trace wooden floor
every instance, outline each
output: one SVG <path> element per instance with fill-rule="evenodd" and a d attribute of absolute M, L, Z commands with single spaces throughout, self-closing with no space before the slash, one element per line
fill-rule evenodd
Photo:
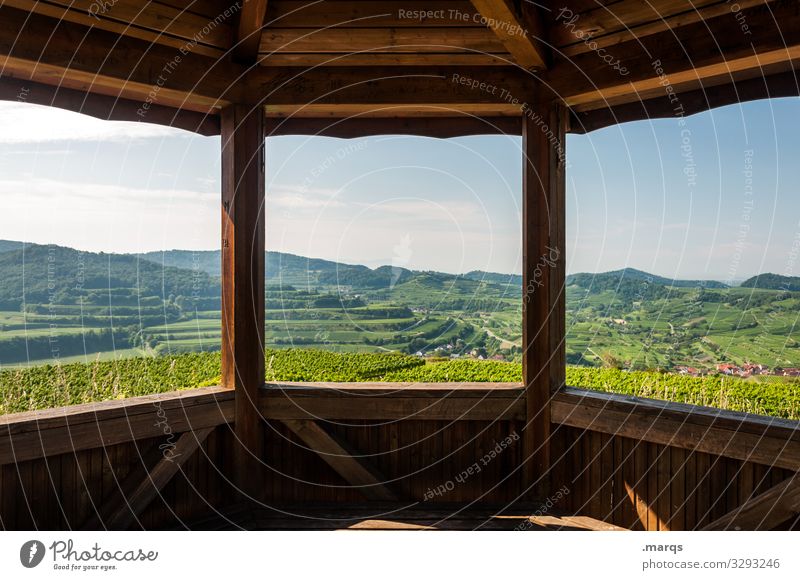
<path fill-rule="evenodd" d="M 187 523 L 186 527 L 195 530 L 452 530 L 473 531 L 490 530 L 523 531 L 619 531 L 624 529 L 589 517 L 558 514 L 535 515 L 536 506 L 507 509 L 442 507 L 416 503 L 410 505 L 388 504 L 372 504 L 346 507 L 325 505 L 309 506 L 283 506 L 279 507 L 240 505 L 195 522 Z"/>

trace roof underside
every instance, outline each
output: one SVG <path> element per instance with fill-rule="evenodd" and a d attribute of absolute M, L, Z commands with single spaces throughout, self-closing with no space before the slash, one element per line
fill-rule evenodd
<path fill-rule="evenodd" d="M 323 133 L 347 136 L 387 131 L 428 133 L 444 136 L 482 132 L 517 132 L 524 104 L 536 96 L 552 96 L 571 108 L 571 132 L 583 132 L 627 120 L 688 114 L 721 105 L 758 98 L 799 94 L 795 68 L 800 52 L 800 2 L 773 0 L 692 0 L 539 0 L 438 0 L 434 1 L 298 0 L 161 0 L 157 2 L 76 0 L 3 0 L 0 13 L 0 98 L 52 104 L 98 116 L 174 124 L 206 134 L 217 132 L 216 112 L 231 101 L 264 106 L 276 133 Z"/>

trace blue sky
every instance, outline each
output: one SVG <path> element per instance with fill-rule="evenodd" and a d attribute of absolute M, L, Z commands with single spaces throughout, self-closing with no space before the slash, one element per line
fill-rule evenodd
<path fill-rule="evenodd" d="M 795 131 L 800 99 L 782 99 L 732 106 L 687 118 L 682 126 L 676 118 L 632 123 L 568 138 L 567 271 L 603 271 L 629 266 L 668 276 L 740 280 L 762 271 L 799 276 L 800 204 L 800 140 Z M 267 245 L 271 249 L 374 266 L 382 264 L 456 272 L 472 270 L 513 271 L 520 270 L 521 156 L 519 138 L 495 136 L 442 140 L 391 136 L 357 140 L 298 137 L 270 138 L 267 147 Z M 218 247 L 219 138 L 198 136 L 152 125 L 104 122 L 67 112 L 15 103 L 0 103 L 0 238 L 66 245 L 94 251 L 136 252 L 168 248 L 209 249 Z"/>

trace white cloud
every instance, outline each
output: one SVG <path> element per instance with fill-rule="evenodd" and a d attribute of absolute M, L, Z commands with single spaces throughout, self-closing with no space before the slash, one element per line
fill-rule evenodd
<path fill-rule="evenodd" d="M 0 214 L 0 230 L 2 238 L 24 240 L 36 243 L 54 243 L 94 251 L 136 252 L 169 248 L 217 248 L 219 241 L 219 194 L 214 192 L 173 189 L 146 189 L 104 184 L 60 182 L 46 179 L 0 180 L 0 199 L 2 203 Z"/>
<path fill-rule="evenodd" d="M 181 189 L 146 189 L 107 184 L 68 182 L 39 178 L 31 178 L 24 180 L 0 180 L 0 196 L 2 196 L 4 209 L 9 206 L 9 202 L 16 197 L 30 201 L 41 198 L 43 204 L 48 204 L 84 200 L 103 204 L 122 203 L 130 203 L 138 205 L 142 203 L 161 205 L 180 202 L 216 203 L 219 199 L 219 192 L 185 190 Z"/>
<path fill-rule="evenodd" d="M 0 102 L 0 125 L 4 128 L 0 135 L 0 143 L 9 144 L 42 143 L 52 143 L 70 141 L 112 141 L 123 142 L 131 140 L 187 136 L 186 132 L 171 127 L 141 122 L 107 121 L 57 108 L 14 102 Z"/>

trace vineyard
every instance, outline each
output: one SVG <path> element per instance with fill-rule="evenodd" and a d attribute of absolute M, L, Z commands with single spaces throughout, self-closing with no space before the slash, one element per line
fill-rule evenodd
<path fill-rule="evenodd" d="M 220 357 L 218 353 L 194 353 L 167 357 L 143 357 L 83 364 L 48 365 L 0 372 L 0 414 L 10 413 L 200 387 L 217 384 L 220 376 Z M 270 381 L 323 381 L 346 382 L 382 381 L 403 382 L 521 382 L 521 364 L 494 361 L 431 359 L 396 354 L 352 353 L 288 349 L 266 351 L 266 378 Z M 716 407 L 800 420 L 800 383 L 794 381 L 765 383 L 726 377 L 710 377 L 696 378 L 652 372 L 629 372 L 613 369 L 567 367 L 567 384 L 574 387 Z"/>

